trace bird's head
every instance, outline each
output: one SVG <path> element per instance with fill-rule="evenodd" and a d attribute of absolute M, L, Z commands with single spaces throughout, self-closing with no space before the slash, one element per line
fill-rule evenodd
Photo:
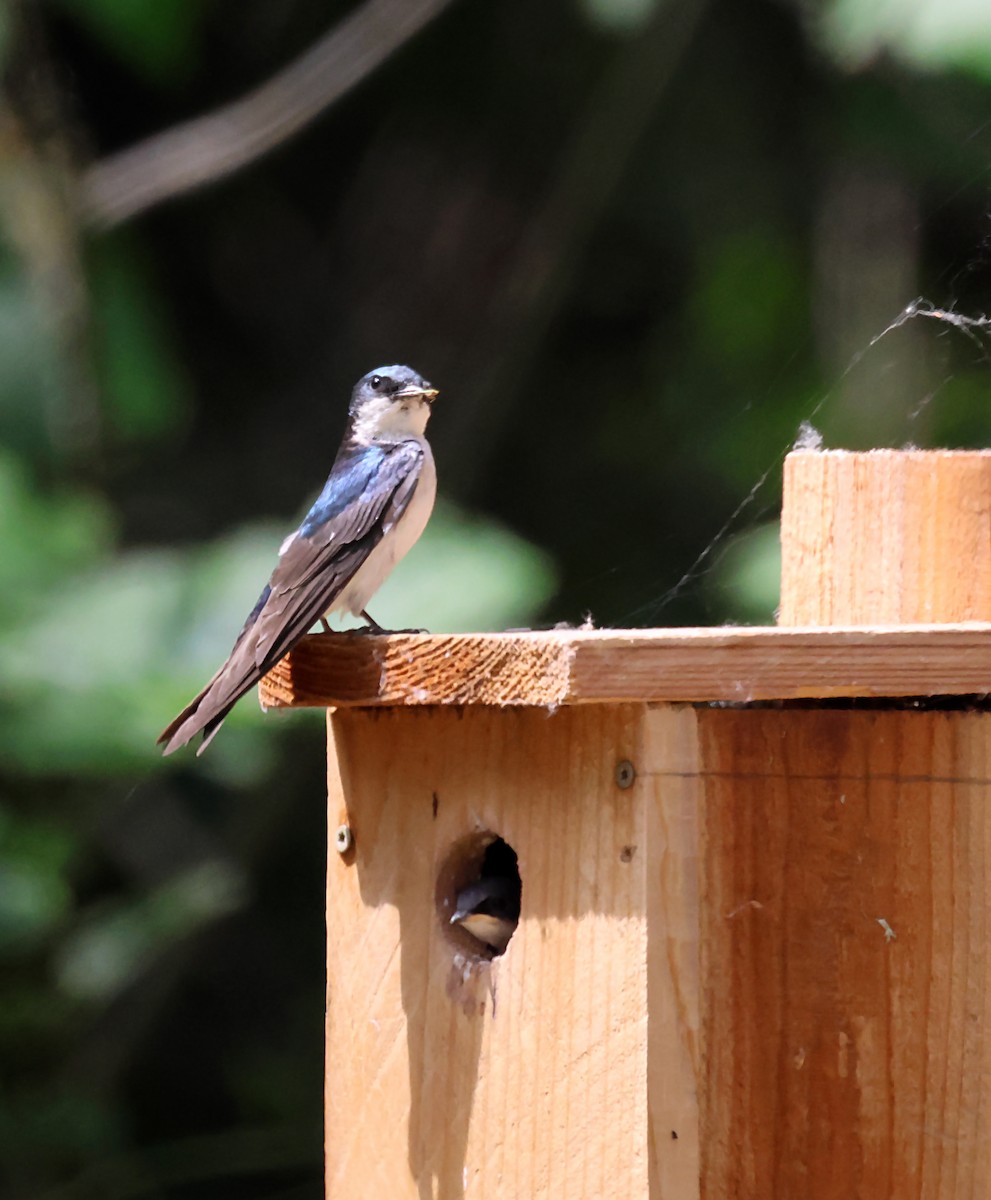
<path fill-rule="evenodd" d="M 430 406 L 439 392 L 410 367 L 398 365 L 378 368 L 361 378 L 354 388 L 349 409 L 353 436 L 358 443 L 367 445 L 374 441 L 423 434 L 430 412 Z"/>
<path fill-rule="evenodd" d="M 450 923 L 460 925 L 477 939 L 491 948 L 495 954 L 503 954 L 518 924 L 520 913 L 521 887 L 519 877 L 486 876 L 462 889 L 456 897 L 454 914 L 450 918 Z"/>

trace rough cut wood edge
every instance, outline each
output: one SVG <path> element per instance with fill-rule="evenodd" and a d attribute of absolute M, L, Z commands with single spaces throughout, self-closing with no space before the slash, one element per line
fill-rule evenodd
<path fill-rule="evenodd" d="M 545 706 L 591 702 L 735 702 L 819 698 L 971 695 L 991 692 L 991 622 L 972 622 L 952 625 L 877 626 L 814 628 L 746 627 L 629 631 L 575 631 L 458 635 L 309 635 L 261 682 L 260 697 L 264 707 L 330 707 L 386 705 L 522 705 Z"/>

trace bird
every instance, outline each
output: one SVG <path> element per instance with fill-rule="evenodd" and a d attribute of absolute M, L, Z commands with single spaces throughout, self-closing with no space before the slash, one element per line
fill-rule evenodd
<path fill-rule="evenodd" d="M 344 437 L 325 485 L 299 527 L 283 541 L 275 569 L 239 633 L 228 658 L 203 689 L 162 732 L 157 741 L 167 756 L 202 732 L 198 755 L 203 752 L 236 702 L 258 682 L 319 620 L 329 632 L 326 616 L 340 611 L 365 618 L 370 632 L 386 632 L 368 615 L 367 604 L 398 562 L 420 537 L 431 515 L 436 492 L 436 473 L 432 451 L 424 435 L 437 390 L 409 366 L 380 367 L 364 375 L 353 388 Z"/>
<path fill-rule="evenodd" d="M 520 913 L 521 887 L 519 876 L 484 875 L 458 892 L 455 902 L 455 911 L 449 923 L 459 925 L 499 956 L 503 953 L 517 927 Z"/>

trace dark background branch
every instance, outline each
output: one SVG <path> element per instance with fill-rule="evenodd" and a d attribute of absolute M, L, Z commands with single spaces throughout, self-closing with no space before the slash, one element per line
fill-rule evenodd
<path fill-rule="evenodd" d="M 166 200 L 221 179 L 284 143 L 359 83 L 453 2 L 449 0 L 370 0 L 323 37 L 293 63 L 246 97 L 214 112 L 159 133 L 86 169 L 81 180 L 81 211 L 88 224 L 109 229 Z"/>

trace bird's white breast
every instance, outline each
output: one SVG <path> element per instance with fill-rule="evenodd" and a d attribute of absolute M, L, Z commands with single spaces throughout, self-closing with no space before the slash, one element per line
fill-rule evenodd
<path fill-rule="evenodd" d="M 431 515 L 436 493 L 436 471 L 431 449 L 425 439 L 418 438 L 424 454 L 419 478 L 408 506 L 400 519 L 371 552 L 356 574 L 335 599 L 327 614 L 346 611 L 358 617 L 395 566 L 406 554 L 420 537 Z"/>

